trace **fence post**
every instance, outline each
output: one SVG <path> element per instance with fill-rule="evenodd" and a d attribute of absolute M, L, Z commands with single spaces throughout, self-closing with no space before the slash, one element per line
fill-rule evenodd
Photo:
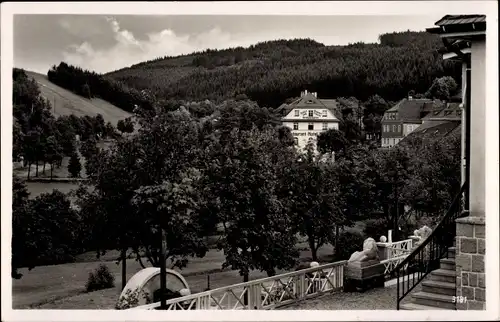
<path fill-rule="evenodd" d="M 305 278 L 305 274 L 301 274 L 299 278 L 299 298 L 301 299 L 305 298 L 306 285 Z"/>

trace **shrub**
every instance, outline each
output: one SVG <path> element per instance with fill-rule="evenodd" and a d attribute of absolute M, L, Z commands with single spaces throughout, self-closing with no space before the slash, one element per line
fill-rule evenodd
<path fill-rule="evenodd" d="M 110 288 L 114 287 L 114 276 L 110 272 L 107 266 L 102 264 L 93 272 L 89 273 L 89 277 L 85 286 L 87 292 L 90 292 L 103 289 Z"/>
<path fill-rule="evenodd" d="M 129 288 L 124 295 L 120 297 L 118 301 L 115 306 L 116 311 L 117 310 L 122 310 L 129 309 L 133 307 L 138 307 L 139 303 L 142 296 L 145 300 L 146 304 L 150 304 L 151 302 L 150 298 L 147 292 L 138 288 L 134 291 L 133 291 Z"/>
<path fill-rule="evenodd" d="M 340 252 L 335 256 L 335 260 L 344 260 L 348 259 L 354 252 L 362 250 L 364 239 L 363 235 L 361 233 L 352 231 L 344 231 L 339 235 L 338 242 L 339 244 L 337 248 Z"/>
<path fill-rule="evenodd" d="M 386 236 L 387 238 L 388 230 L 393 228 L 388 224 L 387 220 L 383 219 L 369 219 L 365 221 L 364 220 L 365 228 L 363 229 L 363 233 L 367 238 L 370 237 L 376 240 L 378 242 L 381 236 Z"/>

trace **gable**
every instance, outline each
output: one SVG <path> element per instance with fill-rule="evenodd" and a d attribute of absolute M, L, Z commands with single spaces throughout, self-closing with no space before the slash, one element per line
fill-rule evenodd
<path fill-rule="evenodd" d="M 324 107 L 325 106 L 319 107 L 312 107 L 306 108 L 293 106 L 291 109 L 283 119 L 284 120 L 301 120 L 318 121 L 322 121 L 326 120 L 331 121 L 338 121 L 338 119 L 332 111 Z"/>

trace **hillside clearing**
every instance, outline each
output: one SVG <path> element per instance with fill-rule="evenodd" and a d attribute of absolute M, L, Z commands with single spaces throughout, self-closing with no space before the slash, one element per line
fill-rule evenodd
<path fill-rule="evenodd" d="M 52 104 L 54 116 L 69 115 L 73 114 L 79 117 L 87 115 L 90 116 L 101 114 L 106 122 L 111 122 L 115 127 L 119 120 L 129 117 L 131 114 L 103 100 L 96 98 L 89 100 L 75 94 L 50 82 L 46 75 L 39 74 L 34 72 L 26 71 L 27 75 L 35 80 L 39 87 L 42 97 L 46 98 Z"/>

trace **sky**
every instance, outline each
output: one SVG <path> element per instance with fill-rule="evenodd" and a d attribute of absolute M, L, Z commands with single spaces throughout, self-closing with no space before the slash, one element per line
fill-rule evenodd
<path fill-rule="evenodd" d="M 356 42 L 377 42 L 380 34 L 397 31 L 422 31 L 433 26 L 443 15 L 413 16 L 246 16 L 241 15 L 225 16 L 205 15 L 177 16 L 127 15 L 115 16 L 93 15 L 14 15 L 14 66 L 45 74 L 52 65 L 58 64 L 62 61 L 93 71 L 104 73 L 130 66 L 137 63 L 159 57 L 186 54 L 207 49 L 220 49 L 241 46 L 246 47 L 261 41 L 297 38 L 310 38 L 327 45 L 344 45 Z"/>

